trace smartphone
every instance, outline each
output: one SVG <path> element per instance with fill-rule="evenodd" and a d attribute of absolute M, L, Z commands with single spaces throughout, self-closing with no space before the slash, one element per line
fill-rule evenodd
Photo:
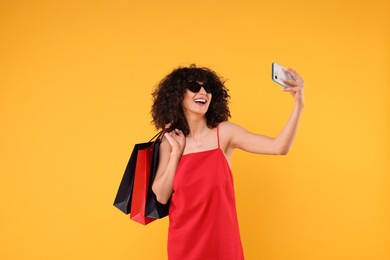
<path fill-rule="evenodd" d="M 292 80 L 291 76 L 284 71 L 286 68 L 274 62 L 273 64 L 272 62 L 272 80 L 286 88 L 291 87 L 282 81 L 285 79 Z"/>

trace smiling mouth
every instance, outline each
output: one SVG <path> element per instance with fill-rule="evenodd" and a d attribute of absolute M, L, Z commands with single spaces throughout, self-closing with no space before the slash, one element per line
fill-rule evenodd
<path fill-rule="evenodd" d="M 195 99 L 195 101 L 194 99 L 195 103 L 200 104 L 206 104 L 207 101 L 204 99 Z"/>

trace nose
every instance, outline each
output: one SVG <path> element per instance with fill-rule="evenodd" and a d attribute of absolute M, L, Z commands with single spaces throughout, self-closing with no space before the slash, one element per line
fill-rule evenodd
<path fill-rule="evenodd" d="M 199 93 L 207 94 L 207 93 L 202 85 L 199 91 Z"/>

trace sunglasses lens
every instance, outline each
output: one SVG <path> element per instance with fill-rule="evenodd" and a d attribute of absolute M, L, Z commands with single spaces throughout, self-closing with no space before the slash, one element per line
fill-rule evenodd
<path fill-rule="evenodd" d="M 200 91 L 200 90 L 202 86 L 207 93 L 211 93 L 211 88 L 207 85 L 202 85 L 196 82 L 189 82 L 187 86 L 187 87 L 191 92 L 196 93 Z"/>
<path fill-rule="evenodd" d="M 187 87 L 191 92 L 196 93 L 200 91 L 201 87 L 201 85 L 200 85 L 195 82 L 190 82 Z"/>
<path fill-rule="evenodd" d="M 207 93 L 211 93 L 211 90 L 209 86 L 207 85 L 203 86 L 203 87 Z"/>

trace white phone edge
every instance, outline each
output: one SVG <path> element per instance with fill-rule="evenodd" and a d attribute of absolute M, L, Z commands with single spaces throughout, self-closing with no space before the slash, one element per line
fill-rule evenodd
<path fill-rule="evenodd" d="M 290 75 L 286 74 L 284 71 L 286 68 L 275 62 L 273 62 L 272 65 L 272 80 L 277 83 L 281 85 L 286 88 L 289 88 L 290 86 L 283 82 L 282 79 L 291 79 Z"/>

